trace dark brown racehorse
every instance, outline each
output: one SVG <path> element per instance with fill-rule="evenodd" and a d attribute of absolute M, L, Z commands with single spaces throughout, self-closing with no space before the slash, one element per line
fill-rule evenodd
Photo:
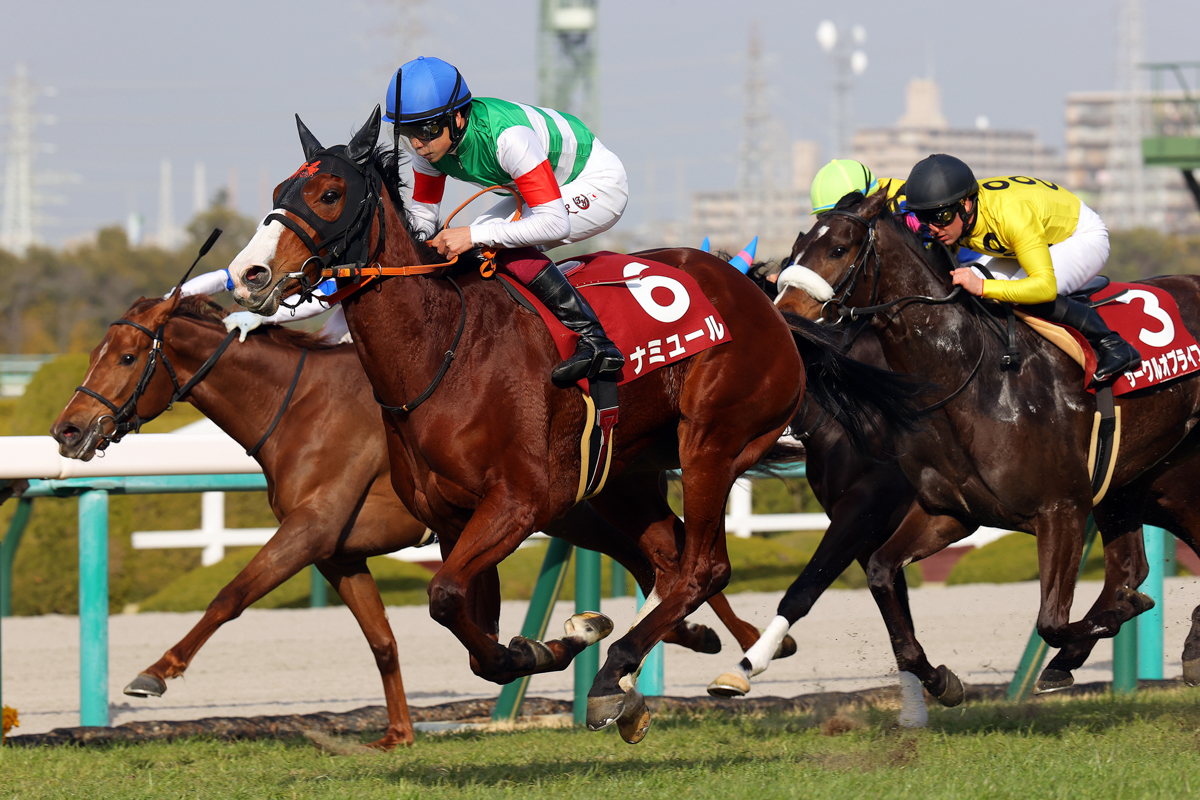
<path fill-rule="evenodd" d="M 1138 393 L 1119 398 L 1124 426 L 1119 458 L 1108 494 L 1094 509 L 1086 461 L 1095 400 L 1082 391 L 1078 366 L 1026 327 L 1018 325 L 1018 343 L 1025 359 L 1019 370 L 999 368 L 1007 343 L 999 334 L 994 306 L 951 295 L 949 256 L 940 249 L 928 251 L 887 213 L 880 195 L 820 217 L 819 224 L 801 240 L 797 262 L 812 272 L 813 317 L 871 316 L 888 365 L 943 386 L 941 405 L 928 426 L 905 441 L 899 463 L 918 492 L 919 512 L 909 516 L 870 560 L 867 577 L 885 616 L 901 670 L 915 673 L 935 697 L 957 680 L 943 668 L 935 670 L 927 661 L 892 585 L 901 566 L 940 551 L 960 534 L 928 525 L 930 516 L 947 515 L 963 522 L 962 533 L 980 524 L 1025 531 L 1037 536 L 1042 587 L 1038 631 L 1051 646 L 1079 644 L 1115 634 L 1121 623 L 1147 608 L 1149 599 L 1133 590 L 1146 576 L 1146 562 L 1138 536 L 1142 519 L 1163 518 L 1174 531 L 1190 520 L 1176 509 L 1155 516 L 1150 509 L 1166 502 L 1200 441 L 1191 431 L 1200 416 L 1200 379 L 1181 379 L 1152 394 Z M 1104 595 L 1082 620 L 1072 623 L 1069 614 L 1087 514 L 1093 511 L 1106 545 L 1121 556 L 1109 559 Z M 1173 295 L 1193 336 L 1200 330 L 1200 278 L 1177 276 L 1150 281 Z M 1200 633 L 1194 624 L 1185 654 L 1193 662 L 1184 672 L 1200 674 Z M 862 308 L 886 306 L 873 313 Z"/>
<path fill-rule="evenodd" d="M 184 397 L 246 448 L 253 448 L 268 430 L 273 431 L 255 455 L 267 477 L 273 511 L 281 522 L 279 531 L 234 580 L 220 592 L 188 635 L 125 688 L 128 695 L 162 696 L 167 680 L 182 675 L 202 645 L 221 626 L 308 565 L 316 563 L 357 618 L 377 659 L 389 711 L 389 728 L 375 746 L 385 750 L 413 739 L 393 635 L 365 559 L 421 543 L 430 532 L 410 515 L 393 492 L 384 431 L 367 381 L 352 345 L 331 346 L 314 336 L 271 326 L 253 332 L 245 343 L 236 343 L 220 322 L 226 313 L 203 297 L 138 301 L 93 352 L 84 388 L 116 404 L 132 400 L 129 413 L 148 420 L 163 412 L 179 393 L 169 375 L 184 386 L 195 381 Z M 636 547 L 584 503 L 571 508 L 566 519 L 552 523 L 547 530 L 580 546 L 606 553 L 630 570 L 647 594 L 654 589 L 655 569 Z M 72 399 L 51 428 L 64 456 L 89 460 L 115 437 L 113 409 L 91 394 L 79 392 Z M 708 627 L 684 621 L 664 639 L 700 652 L 719 652 L 720 638 Z M 733 614 L 724 596 L 717 594 L 709 602 L 744 649 L 755 641 L 759 631 Z M 157 365 L 146 366 L 154 339 L 162 343 Z M 795 651 L 790 640 L 778 648 L 784 655 Z M 499 606 L 488 611 L 498 622 Z"/>
<path fill-rule="evenodd" d="M 474 609 L 473 582 L 516 548 L 532 531 L 563 515 L 576 501 L 585 404 L 577 390 L 557 388 L 548 379 L 558 357 L 539 318 L 518 309 L 498 284 L 468 273 L 459 284 L 444 276 L 400 277 L 376 281 L 343 301 L 347 322 L 376 396 L 389 406 L 386 418 L 394 487 L 418 520 L 458 541 L 430 585 L 430 614 L 464 642 L 477 675 L 502 683 L 524 674 L 562 669 L 588 644 L 608 632 L 596 616 L 572 618 L 562 641 L 500 644 Z M 636 672 L 652 646 L 728 581 L 729 564 L 722 530 L 725 499 L 735 478 L 768 454 L 798 407 L 806 376 L 800 353 L 820 366 L 810 374 L 810 386 L 848 427 L 862 429 L 859 419 L 884 413 L 894 424 L 912 420 L 909 389 L 892 376 L 875 374 L 837 354 L 825 336 L 798 322 L 794 330 L 755 286 L 722 261 L 695 250 L 662 250 L 647 256 L 688 271 L 724 318 L 733 340 L 623 386 L 621 421 L 616 434 L 610 481 L 591 505 L 638 544 L 651 540 L 677 542 L 675 549 L 644 551 L 659 571 L 653 593 L 631 632 L 612 646 L 589 694 L 588 723 L 595 730 L 617 722 L 626 741 L 640 741 L 650 722 L 636 685 Z M 307 165 L 279 191 L 275 215 L 231 266 L 237 300 L 252 310 L 269 314 L 283 297 L 346 251 L 369 253 L 369 261 L 390 269 L 433 262 L 436 257 L 410 237 L 392 165 L 374 153 L 379 127 L 379 108 L 347 145 L 326 149 L 300 124 Z M 681 466 L 686 523 L 671 513 L 659 484 L 660 470 Z M 447 371 L 447 352 L 460 326 L 464 332 Z"/>

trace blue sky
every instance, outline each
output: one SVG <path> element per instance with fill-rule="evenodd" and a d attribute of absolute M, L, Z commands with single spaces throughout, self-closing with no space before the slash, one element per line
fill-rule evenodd
<path fill-rule="evenodd" d="M 210 194 L 236 171 L 239 209 L 261 215 L 264 192 L 291 173 L 301 160 L 292 114 L 299 113 L 323 142 L 343 142 L 381 98 L 397 62 L 419 54 L 438 55 L 459 65 L 475 94 L 535 101 L 537 0 L 412 2 L 420 29 L 398 23 L 397 4 L 379 0 L 253 0 L 162 3 L 143 0 L 4 2 L 0 9 L 0 83 L 7 84 L 17 62 L 25 61 L 35 81 L 58 92 L 39 101 L 38 110 L 57 119 L 37 132 L 55 151 L 39 157 L 40 170 L 74 173 L 81 181 L 55 190 L 67 203 L 46 211 L 62 221 L 42 233 L 54 244 L 124 220 L 130 211 L 142 212 L 151 231 L 156 223 L 159 161 L 168 157 L 173 163 L 177 222 L 191 216 L 193 163 L 204 162 Z M 891 125 L 901 113 L 906 82 L 931 74 L 942 85 L 944 111 L 951 126 L 967 127 L 984 114 L 995 128 L 1035 129 L 1047 144 L 1062 150 L 1064 98 L 1069 91 L 1112 89 L 1115 77 L 1117 2 L 886 2 L 870 0 L 835 5 L 786 0 L 600 0 L 601 139 L 625 161 L 631 180 L 630 222 L 646 218 L 651 193 L 659 198 L 658 217 L 675 214 L 664 185 L 693 190 L 728 188 L 734 183 L 749 32 L 754 24 L 761 30 L 772 111 L 790 138 L 828 142 L 832 67 L 814 38 L 821 19 L 866 27 L 869 66 L 855 88 L 855 119 L 861 125 Z M 1200 5 L 1193 0 L 1143 0 L 1145 61 L 1199 60 Z"/>

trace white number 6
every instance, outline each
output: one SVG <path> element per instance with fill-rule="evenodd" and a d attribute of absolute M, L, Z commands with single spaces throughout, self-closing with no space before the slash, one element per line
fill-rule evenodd
<path fill-rule="evenodd" d="M 640 276 L 640 272 L 645 269 L 646 265 L 634 262 L 626 265 L 623 271 L 628 289 L 646 313 L 654 319 L 664 323 L 674 323 L 685 315 L 690 307 L 690 297 L 685 286 L 675 279 L 659 275 Z M 669 290 L 674 297 L 668 305 L 659 304 L 653 297 L 653 292 L 656 288 Z"/>

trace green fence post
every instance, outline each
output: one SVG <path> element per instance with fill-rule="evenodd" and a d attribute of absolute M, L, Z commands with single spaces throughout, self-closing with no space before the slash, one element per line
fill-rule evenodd
<path fill-rule="evenodd" d="M 561 539 L 551 538 L 539 574 L 521 632 L 523 637 L 539 640 L 544 638 L 554 606 L 559 596 L 572 550 L 572 545 Z M 518 716 L 530 678 L 526 676 L 505 685 L 500 692 L 492 718 L 497 721 L 515 721 Z"/>
<path fill-rule="evenodd" d="M 1041 670 L 1049 648 L 1039 635 L 1035 624 L 1026 648 L 1005 696 L 1010 701 L 1024 701 L 1030 698 L 1036 685 L 1036 679 Z M 1081 577 L 1095 540 L 1097 531 L 1093 518 L 1089 515 L 1077 578 Z"/>
<path fill-rule="evenodd" d="M 1141 679 L 1160 680 L 1164 677 L 1164 643 L 1163 639 L 1164 589 L 1164 578 L 1166 567 L 1166 551 L 1174 542 L 1174 537 L 1163 529 L 1152 526 L 1144 526 L 1143 534 L 1149 569 L 1146 579 L 1139 589 L 1155 601 L 1154 608 L 1137 617 L 1137 659 L 1136 676 Z"/>
<path fill-rule="evenodd" d="M 109 726 L 108 693 L 108 493 L 104 490 L 88 490 L 79 496 L 79 602 L 80 638 L 80 726 Z"/>
<path fill-rule="evenodd" d="M 664 644 L 660 641 L 652 649 L 643 662 L 638 681 L 638 689 L 643 695 L 659 697 L 663 695 L 664 689 Z M 636 595 L 639 610 L 645 601 L 645 596 L 638 585 Z"/>
<path fill-rule="evenodd" d="M 316 565 L 310 565 L 310 607 L 315 608 L 325 608 L 328 604 L 328 584 Z"/>
<path fill-rule="evenodd" d="M 613 597 L 623 597 L 627 595 L 627 572 L 623 566 L 614 560 L 610 559 L 611 572 L 610 579 L 610 595 Z"/>
<path fill-rule="evenodd" d="M 1133 694 L 1137 688 L 1138 656 L 1138 618 L 1135 617 L 1123 624 L 1120 630 L 1113 639 L 1113 692 L 1120 694 Z"/>
<path fill-rule="evenodd" d="M 576 614 L 588 611 L 600 611 L 601 594 L 600 587 L 601 555 L 593 551 L 578 549 L 576 556 L 576 571 L 575 600 Z M 595 644 L 587 648 L 574 659 L 574 720 L 577 725 L 586 723 L 587 701 L 588 693 L 599 669 L 599 645 Z"/>
<path fill-rule="evenodd" d="M 33 501 L 29 498 L 22 497 L 19 500 L 7 533 L 0 543 L 0 617 L 10 617 L 12 612 L 12 579 L 15 554 L 30 517 Z"/>

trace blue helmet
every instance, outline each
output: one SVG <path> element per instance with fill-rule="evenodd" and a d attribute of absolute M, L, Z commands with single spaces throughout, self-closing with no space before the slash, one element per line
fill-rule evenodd
<path fill-rule="evenodd" d="M 393 76 L 387 91 L 385 121 L 404 124 L 417 123 L 436 119 L 469 103 L 472 97 L 469 88 L 456 67 L 438 58 L 421 56 L 401 66 Z"/>

